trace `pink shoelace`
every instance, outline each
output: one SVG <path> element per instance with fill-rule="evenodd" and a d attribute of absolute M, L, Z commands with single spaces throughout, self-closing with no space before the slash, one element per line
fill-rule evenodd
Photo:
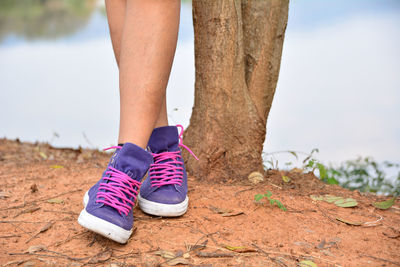
<path fill-rule="evenodd" d="M 102 178 L 105 182 L 101 183 L 98 190 L 104 190 L 104 192 L 100 191 L 97 194 L 97 198 L 96 203 L 102 203 L 106 205 L 110 206 L 114 208 L 121 214 L 123 213 L 127 215 L 133 207 L 135 203 L 136 198 L 138 191 L 134 188 L 140 188 L 141 183 L 133 179 L 123 172 L 109 166 L 105 174 L 110 176 L 105 176 Z M 114 146 L 103 150 L 116 149 L 120 149 L 122 146 Z M 133 198 L 133 201 L 132 201 L 128 198 Z"/>
<path fill-rule="evenodd" d="M 175 184 L 181 186 L 183 181 L 183 163 L 178 159 L 181 159 L 180 151 L 175 151 L 171 152 L 152 153 L 154 159 L 154 163 L 150 165 L 149 174 L 151 177 L 151 187 L 160 187 L 166 185 L 171 185 Z M 196 156 L 188 147 L 184 145 L 182 137 L 184 129 L 182 125 L 175 125 L 182 130 L 179 135 L 179 142 L 178 146 L 185 148 L 196 160 L 200 160 Z"/>

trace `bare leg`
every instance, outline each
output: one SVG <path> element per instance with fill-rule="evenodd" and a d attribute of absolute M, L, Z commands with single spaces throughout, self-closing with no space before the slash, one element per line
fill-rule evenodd
<path fill-rule="evenodd" d="M 166 95 L 164 95 L 164 99 L 162 100 L 162 104 L 159 115 L 154 127 L 156 128 L 157 127 L 168 126 L 168 119 L 167 110 L 166 99 Z"/>
<path fill-rule="evenodd" d="M 168 125 L 165 91 L 175 51 L 179 21 L 180 4 L 178 0 L 169 1 L 145 0 L 128 1 L 124 0 L 107 0 L 106 5 L 111 38 L 117 63 L 120 68 L 120 80 L 121 114 L 119 142 L 131 142 L 145 148 L 147 139 L 153 128 Z"/>
<path fill-rule="evenodd" d="M 120 51 L 122 35 L 123 28 L 125 19 L 126 9 L 126 0 L 105 0 L 106 5 L 107 17 L 113 49 L 117 64 L 119 66 Z"/>

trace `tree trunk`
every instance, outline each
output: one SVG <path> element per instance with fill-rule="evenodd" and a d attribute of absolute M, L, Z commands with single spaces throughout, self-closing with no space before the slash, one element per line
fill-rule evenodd
<path fill-rule="evenodd" d="M 200 162 L 186 155 L 187 169 L 193 175 L 199 178 L 219 181 L 247 179 L 248 174 L 254 171 L 263 171 L 262 151 L 266 133 L 266 124 L 278 79 L 284 35 L 288 17 L 288 0 L 223 0 L 219 1 L 199 0 L 193 0 L 193 19 L 195 39 L 195 102 L 189 126 L 184 135 L 184 143 L 193 149 Z"/>

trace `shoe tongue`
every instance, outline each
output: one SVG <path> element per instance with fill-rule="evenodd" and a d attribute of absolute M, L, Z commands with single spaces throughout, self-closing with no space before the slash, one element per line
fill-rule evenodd
<path fill-rule="evenodd" d="M 149 166 L 153 162 L 153 158 L 151 154 L 137 145 L 130 143 L 125 143 L 122 148 L 115 152 L 115 157 L 112 163 L 116 169 L 123 172 L 129 176 L 133 179 L 140 181 L 144 176 L 148 170 Z"/>
<path fill-rule="evenodd" d="M 176 126 L 167 126 L 163 127 L 155 128 L 152 133 L 149 140 L 148 145 L 152 153 L 159 153 L 169 151 L 175 151 L 179 150 L 179 139 L 178 130 Z"/>

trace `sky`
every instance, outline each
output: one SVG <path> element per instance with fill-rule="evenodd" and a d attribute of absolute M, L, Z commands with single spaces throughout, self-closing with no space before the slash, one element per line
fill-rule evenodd
<path fill-rule="evenodd" d="M 280 76 L 274 101 L 267 127 L 267 141 L 265 146 L 268 151 L 287 149 L 309 152 L 313 147 L 320 149 L 320 156 L 323 160 L 336 162 L 361 156 L 371 156 L 380 160 L 400 161 L 400 126 L 398 118 L 400 114 L 400 60 L 400 21 L 399 2 L 388 1 L 386 8 L 376 8 L 377 1 L 370 1 L 368 7 L 358 8 L 356 4 L 361 5 L 360 1 L 346 1 L 353 3 L 354 7 L 340 6 L 327 13 L 327 20 L 318 14 L 311 24 L 312 13 L 322 14 L 321 2 L 330 2 L 331 6 L 333 1 L 309 1 L 306 5 L 312 6 L 315 2 L 320 3 L 314 12 L 302 5 L 304 1 L 292 1 L 297 6 L 291 6 L 282 59 Z M 308 18 L 301 23 L 301 15 Z"/>
<path fill-rule="evenodd" d="M 371 156 L 379 160 L 400 161 L 400 74 L 400 1 L 334 1 L 294 0 L 290 4 L 288 25 L 284 43 L 280 75 L 274 100 L 268 120 L 264 152 L 288 150 L 308 152 L 315 148 L 319 149 L 319 158 L 325 162 L 339 162 L 361 156 Z M 119 102 L 118 91 L 118 75 L 105 18 L 99 10 L 91 16 L 89 23 L 70 35 L 55 39 L 42 39 L 28 40 L 11 32 L 0 45 L 0 137 L 19 138 L 24 141 L 46 141 L 61 147 L 106 147 L 116 142 L 118 127 Z M 194 55 L 191 4 L 183 4 L 178 45 L 167 92 L 170 124 L 182 124 L 188 126 L 194 98 Z M 291 160 L 287 154 L 281 161 Z"/>

